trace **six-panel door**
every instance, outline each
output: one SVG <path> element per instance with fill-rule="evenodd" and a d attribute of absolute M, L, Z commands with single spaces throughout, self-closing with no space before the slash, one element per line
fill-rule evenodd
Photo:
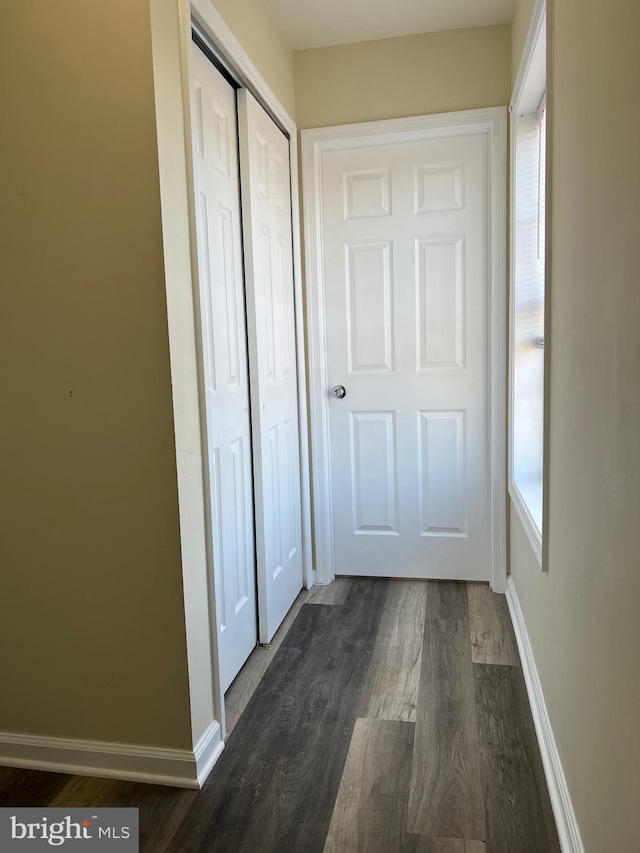
<path fill-rule="evenodd" d="M 490 576 L 488 397 L 488 176 L 486 136 L 478 134 L 323 152 L 322 212 L 328 376 L 330 386 L 345 385 L 345 399 L 330 399 L 329 411 L 335 574 L 488 580 Z"/>

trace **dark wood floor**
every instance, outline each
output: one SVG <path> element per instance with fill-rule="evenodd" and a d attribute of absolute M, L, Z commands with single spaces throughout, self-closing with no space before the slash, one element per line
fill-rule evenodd
<path fill-rule="evenodd" d="M 345 579 L 301 596 L 270 651 L 256 650 L 226 697 L 232 731 L 222 756 L 201 792 L 20 770 L 0 769 L 0 806 L 139 806 L 142 850 L 149 853 L 243 853 L 281 851 L 288 853 L 386 853 L 557 853 L 559 846 L 506 602 L 482 584 Z"/>

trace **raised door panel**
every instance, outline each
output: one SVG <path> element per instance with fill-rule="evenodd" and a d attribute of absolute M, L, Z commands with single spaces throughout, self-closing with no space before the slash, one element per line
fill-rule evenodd
<path fill-rule="evenodd" d="M 444 368 L 463 368 L 465 356 L 465 332 L 464 241 L 464 236 L 454 236 L 416 239 L 416 260 L 418 340 L 419 369 Z"/>
<path fill-rule="evenodd" d="M 353 524 L 355 534 L 396 535 L 397 501 L 396 497 L 397 487 L 395 420 L 394 413 L 389 411 L 350 412 L 351 477 Z"/>
<path fill-rule="evenodd" d="M 211 272 L 211 249 L 213 240 L 209 225 L 209 206 L 206 190 L 200 189 L 198 196 L 198 251 L 201 303 L 205 382 L 209 392 L 215 392 L 217 388 L 217 377 L 212 298 L 213 288 L 213 282 Z"/>
<path fill-rule="evenodd" d="M 344 201 L 344 219 L 363 219 L 389 216 L 391 211 L 390 203 L 391 195 L 390 183 L 391 179 L 389 170 L 376 170 L 352 171 L 343 173 Z"/>
<path fill-rule="evenodd" d="M 419 415 L 419 428 L 421 536 L 465 536 L 467 529 L 466 419 L 464 411 L 421 411 Z"/>
<path fill-rule="evenodd" d="M 349 372 L 389 372 L 393 370 L 393 318 L 392 247 L 390 240 L 385 242 L 346 244 L 346 273 L 348 324 L 348 348 Z"/>
<path fill-rule="evenodd" d="M 243 327 L 239 321 L 239 307 L 238 303 L 242 301 L 242 278 L 236 267 L 237 248 L 234 244 L 237 227 L 232 210 L 221 204 L 218 207 L 218 221 L 220 232 L 222 272 L 226 321 L 226 349 L 222 356 L 225 369 L 225 380 L 228 388 L 240 386 L 240 335 Z"/>
<path fill-rule="evenodd" d="M 249 564 L 247 550 L 247 528 L 245 484 L 247 480 L 245 466 L 248 455 L 245 450 L 245 439 L 240 436 L 229 445 L 231 463 L 229 512 L 232 517 L 231 530 L 235 535 L 235 572 L 233 572 L 232 605 L 236 614 L 247 603 L 249 596 L 249 588 L 252 582 L 253 566 Z"/>
<path fill-rule="evenodd" d="M 247 540 L 246 496 L 245 441 L 243 437 L 238 437 L 225 448 L 215 448 L 212 455 L 213 509 L 213 530 L 214 552 L 217 563 L 225 569 L 220 575 L 219 594 L 221 622 L 221 632 L 225 631 L 236 615 L 249 601 L 253 567 L 249 561 L 250 550 Z"/>
<path fill-rule="evenodd" d="M 423 214 L 460 210 L 464 208 L 465 189 L 464 174 L 464 167 L 462 163 L 436 163 L 428 165 L 420 165 L 415 167 L 415 213 Z"/>
<path fill-rule="evenodd" d="M 270 544 L 267 570 L 274 581 L 283 569 L 282 540 L 282 516 L 280 470 L 279 430 L 277 424 L 268 429 L 266 448 L 268 480 L 266 493 L 268 498 L 267 508 L 269 523 L 267 540 Z"/>
<path fill-rule="evenodd" d="M 278 365 L 279 378 L 284 381 L 291 379 L 295 374 L 295 338 L 293 293 L 289 285 L 293 278 L 291 256 L 291 247 L 286 234 L 277 233 L 275 243 L 275 276 L 279 286 L 280 340 L 280 345 L 279 349 L 280 361 Z"/>
<path fill-rule="evenodd" d="M 272 255 L 272 244 L 271 229 L 267 223 L 260 221 L 258 235 L 258 252 L 260 260 L 260 267 L 257 271 L 257 276 L 260 280 L 259 293 L 260 304 L 259 308 L 262 318 L 263 336 L 260 342 L 260 366 L 265 380 L 273 383 L 276 379 L 275 353 L 276 347 L 276 323 L 277 311 L 274 302 L 274 289 Z"/>
<path fill-rule="evenodd" d="M 297 429 L 295 422 L 291 419 L 285 421 L 282 438 L 283 452 L 283 466 L 282 489 L 283 496 L 282 533 L 283 550 L 288 561 L 295 557 L 300 547 L 300 525 L 299 521 L 300 511 L 297 499 L 297 491 L 296 486 L 299 475 Z"/>

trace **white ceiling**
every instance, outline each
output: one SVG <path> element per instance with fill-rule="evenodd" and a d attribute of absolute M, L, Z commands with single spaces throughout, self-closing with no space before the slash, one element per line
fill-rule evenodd
<path fill-rule="evenodd" d="M 378 39 L 411 34 L 467 27 L 475 27 L 511 23 L 517 0 L 263 0 L 293 50 Z"/>

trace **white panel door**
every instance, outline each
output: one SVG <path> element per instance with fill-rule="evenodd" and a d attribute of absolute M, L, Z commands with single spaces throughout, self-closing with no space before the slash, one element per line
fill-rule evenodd
<path fill-rule="evenodd" d="M 218 631 L 219 657 L 223 690 L 227 689 L 256 644 L 257 630 L 250 413 L 241 227 L 241 220 L 235 91 L 199 49 L 192 44 L 192 101 L 199 268 L 209 464 L 211 521 Z"/>
<path fill-rule="evenodd" d="M 269 642 L 301 589 L 303 582 L 297 389 L 289 153 L 288 140 L 253 97 L 244 89 L 238 92 L 245 257 L 248 282 L 247 311 L 251 373 L 256 525 L 256 548 L 258 572 L 259 629 L 261 643 Z"/>
<path fill-rule="evenodd" d="M 329 411 L 335 574 L 485 580 L 490 578 L 490 499 L 488 421 L 488 228 L 487 143 L 485 134 L 415 141 L 324 152 L 322 190 L 328 375 L 330 386 L 345 386 L 346 397 L 330 400 Z"/>

